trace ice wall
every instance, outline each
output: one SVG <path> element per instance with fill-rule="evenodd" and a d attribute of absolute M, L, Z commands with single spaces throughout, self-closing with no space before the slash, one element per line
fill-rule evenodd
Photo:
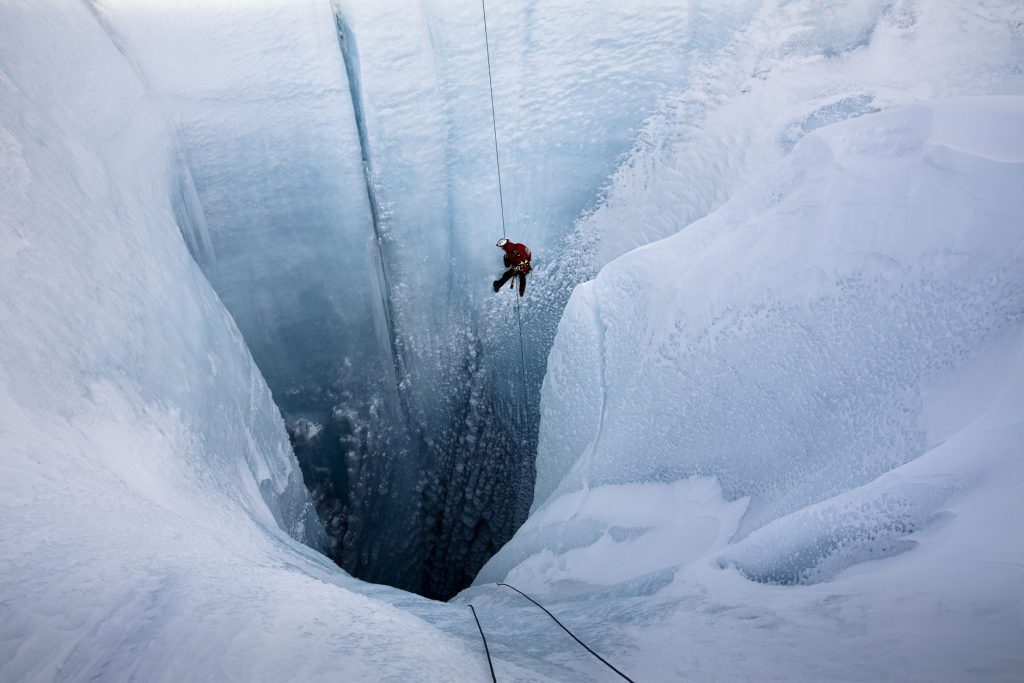
<path fill-rule="evenodd" d="M 421 549 L 416 488 L 420 474 L 420 453 L 399 390 L 402 366 L 396 352 L 388 285 L 356 116 L 356 106 L 347 76 L 334 15 L 328 2 L 231 4 L 183 3 L 156 6 L 136 3 L 98 2 L 98 13 L 125 45 L 162 107 L 177 122 L 186 166 L 196 180 L 199 206 L 210 236 L 212 258 L 198 257 L 206 274 L 237 322 L 288 423 L 294 445 L 333 542 L 333 554 L 349 570 L 373 580 L 395 582 L 418 565 Z M 380 555 L 391 559 L 390 565 L 372 560 Z"/>
<path fill-rule="evenodd" d="M 343 565 L 359 575 L 443 596 L 463 584 L 525 518 L 532 495 L 540 383 L 568 293 L 617 254 L 675 232 L 710 211 L 818 126 L 926 96 L 1021 90 L 1016 14 L 1012 4 L 988 2 L 979 13 L 955 3 L 867 2 L 850 9 L 826 0 L 787 2 L 499 2 L 489 11 L 497 133 L 503 166 L 506 231 L 535 250 L 537 268 L 520 311 L 507 292 L 496 298 L 488 289 L 500 266 L 494 243 L 501 231 L 480 3 L 447 1 L 373 3 L 319 0 L 295 2 L 146 4 L 100 0 L 94 5 L 180 130 L 182 167 L 199 192 L 178 202 L 179 223 L 197 226 L 193 251 L 240 327 L 289 424 L 292 440 Z"/>
<path fill-rule="evenodd" d="M 477 655 L 469 612 L 355 581 L 314 550 L 325 542 L 278 409 L 236 326 L 188 251 L 173 205 L 187 195 L 170 128 L 133 67 L 83 3 L 31 2 L 0 5 L 0 465 L 0 679 L 7 681 L 102 680 L 415 680 L 426 671 L 443 680 L 474 680 L 486 675 L 486 660 Z M 415 615 L 442 617 L 452 613 L 447 632 Z"/>
<path fill-rule="evenodd" d="M 488 286 L 500 270 L 495 241 L 502 233 L 495 169 L 482 17 L 477 3 L 337 3 L 336 10 L 351 55 L 358 55 L 358 69 L 347 62 L 361 105 L 376 196 L 382 208 L 380 232 L 390 278 L 396 337 L 406 379 L 403 391 L 413 425 L 424 440 L 426 460 L 422 490 L 427 576 L 450 588 L 470 579 L 482 562 L 524 521 L 531 494 L 537 421 L 537 394 L 544 370 L 544 324 L 553 329 L 562 305 L 540 286 L 518 313 L 510 296 L 496 298 Z M 653 107 L 658 94 L 685 81 L 685 65 L 693 54 L 677 47 L 691 35 L 692 8 L 653 5 L 638 14 L 603 5 L 583 11 L 574 3 L 531 3 L 495 8 L 490 17 L 498 139 L 502 156 L 508 234 L 529 242 L 543 262 L 629 143 L 631 131 Z M 520 347 L 519 313 L 525 337 Z"/>
<path fill-rule="evenodd" d="M 992 0 L 970 5 L 955 2 L 865 1 L 854 5 L 821 0 L 794 2 L 760 2 L 747 22 L 715 53 L 704 54 L 691 75 L 691 86 L 662 99 L 657 113 L 647 120 L 627 158 L 617 169 L 598 206 L 578 223 L 575 239 L 595 270 L 633 248 L 673 234 L 723 204 L 734 192 L 787 154 L 803 136 L 823 126 L 879 110 L 938 97 L 1024 92 L 1019 66 L 1023 55 L 1018 4 Z"/>
<path fill-rule="evenodd" d="M 39 7 L 13 6 L 4 10 L 3 152 L 5 175 L 3 198 L 3 371 L 7 420 L 17 420 L 20 426 L 35 423 L 41 434 L 5 428 L 8 456 L 28 458 L 34 453 L 58 475 L 83 465 L 112 467 L 111 476 L 125 476 L 125 486 L 147 488 L 151 482 L 136 480 L 130 461 L 151 451 L 156 459 L 173 458 L 178 476 L 212 478 L 229 500 L 269 526 L 278 524 L 295 538 L 317 546 L 323 538 L 289 448 L 277 409 L 238 332 L 187 251 L 172 217 L 171 197 L 176 176 L 170 132 L 130 67 L 83 6 L 61 12 L 45 3 Z M 141 430 L 167 430 L 139 453 L 116 446 L 117 436 L 135 418 Z M 47 425 L 63 430 L 83 429 L 85 442 L 70 452 L 32 445 L 35 438 L 50 442 Z M 47 34 L 37 29 L 50 17 L 84 29 Z"/>
<path fill-rule="evenodd" d="M 1023 200 L 1024 172 L 1024 105 L 1020 98 L 982 98 L 893 110 L 823 129 L 804 138 L 786 159 L 709 216 L 669 239 L 638 249 L 608 264 L 595 280 L 576 288 L 560 326 L 544 385 L 534 521 L 491 561 L 478 581 L 493 580 L 544 548 L 587 546 L 605 532 L 584 514 L 591 489 L 657 482 L 665 485 L 695 476 L 716 478 L 726 500 L 747 499 L 743 516 L 730 533 L 733 541 L 746 538 L 722 559 L 759 579 L 786 582 L 820 581 L 852 563 L 913 547 L 902 539 L 927 525 L 959 489 L 969 487 L 981 453 L 950 458 L 939 476 L 914 480 L 878 477 L 930 452 L 968 427 L 1001 395 L 1003 382 L 979 380 L 951 392 L 951 379 L 973 364 L 1013 366 L 1024 322 Z M 576 513 L 538 533 L 551 506 Z"/>
<path fill-rule="evenodd" d="M 510 296 L 495 297 L 488 287 L 501 268 L 494 242 L 501 234 L 482 19 L 478 3 L 258 3 L 250 6 L 177 3 L 172 7 L 104 0 L 96 6 L 178 126 L 211 245 L 198 260 L 237 321 L 280 405 L 344 566 L 363 577 L 444 596 L 465 583 L 525 518 L 532 492 L 538 394 L 549 340 L 568 289 L 563 280 L 550 297 L 538 278 L 523 309 L 525 340 L 520 348 L 517 310 Z M 695 53 L 721 42 L 747 11 L 744 3 L 727 3 L 713 10 L 653 2 L 641 9 L 564 2 L 495 7 L 491 24 L 499 141 L 503 152 L 508 234 L 531 243 L 540 263 L 550 259 L 573 219 L 588 205 L 660 95 L 682 86 Z"/>
<path fill-rule="evenodd" d="M 594 280 L 576 288 L 560 325 L 544 383 L 536 497 L 531 516 L 455 602 L 472 602 L 485 617 L 498 612 L 511 626 L 492 636 L 494 652 L 518 651 L 553 664 L 564 660 L 556 642 L 520 634 L 518 620 L 531 606 L 498 581 L 510 583 L 545 604 L 591 646 L 636 680 L 706 679 L 869 680 L 916 677 L 947 681 L 1014 679 L 1024 670 L 1018 644 L 1024 632 L 1019 616 L 1024 544 L 1013 530 L 1024 513 L 1020 493 L 1024 428 L 1024 194 L 1024 97 L 953 99 L 878 113 L 811 132 L 793 151 L 712 213 L 677 234 L 611 260 Z M 669 167 L 662 191 L 683 188 Z M 566 678 L 596 675 L 576 668 Z"/>

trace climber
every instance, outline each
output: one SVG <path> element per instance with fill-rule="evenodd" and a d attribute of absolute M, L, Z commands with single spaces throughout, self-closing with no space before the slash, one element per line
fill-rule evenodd
<path fill-rule="evenodd" d="M 494 292 L 498 292 L 509 279 L 519 275 L 519 297 L 524 295 L 526 283 L 526 276 L 531 270 L 531 252 L 524 244 L 512 242 L 504 237 L 497 242 L 497 247 L 504 249 L 504 265 L 507 269 L 500 279 L 493 282 Z"/>

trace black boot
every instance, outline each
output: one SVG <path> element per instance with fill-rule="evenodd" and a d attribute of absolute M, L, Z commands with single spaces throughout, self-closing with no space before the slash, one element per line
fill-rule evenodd
<path fill-rule="evenodd" d="M 501 277 L 498 280 L 494 281 L 492 285 L 495 292 L 496 293 L 503 287 L 505 283 L 509 281 L 514 276 L 514 272 L 510 269 L 505 271 Z"/>

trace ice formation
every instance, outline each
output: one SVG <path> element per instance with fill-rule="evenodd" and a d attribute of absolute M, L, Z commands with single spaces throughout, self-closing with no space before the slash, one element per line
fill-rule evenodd
<path fill-rule="evenodd" d="M 642 679 L 741 679 L 765 674 L 728 659 L 727 652 L 785 651 L 787 661 L 770 669 L 801 680 L 869 680 L 884 676 L 943 680 L 1012 679 L 1024 670 L 1016 645 L 1024 631 L 1019 615 L 1024 544 L 1013 530 L 1024 515 L 1019 493 L 1024 400 L 1024 98 L 951 100 L 895 109 L 821 129 L 798 142 L 793 152 L 707 217 L 666 239 L 629 252 L 606 265 L 594 280 L 576 288 L 559 327 L 542 393 L 536 496 L 531 517 L 458 599 L 509 613 L 525 608 L 498 581 L 526 590 L 587 627 L 604 651 Z M 656 653 L 677 648 L 681 653 L 658 661 Z M 858 662 L 850 652 L 872 653 Z"/>
<path fill-rule="evenodd" d="M 594 281 L 577 287 L 560 326 L 544 386 L 535 511 L 575 491 L 636 482 L 671 482 L 694 476 L 715 477 L 727 498 L 749 500 L 727 561 L 743 567 L 752 554 L 772 553 L 777 564 L 750 573 L 780 583 L 807 579 L 821 562 L 835 564 L 832 549 L 863 558 L 863 547 L 880 551 L 925 523 L 963 483 L 956 476 L 927 485 L 900 485 L 880 476 L 937 448 L 987 410 L 990 398 L 950 411 L 947 394 L 929 388 L 1007 338 L 1018 342 L 1024 302 L 1019 222 L 1024 144 L 1020 99 L 953 101 L 894 110 L 827 128 L 804 139 L 769 175 L 736 194 L 724 207 L 673 237 L 636 250 L 608 264 Z M 1012 367 L 1015 348 L 1011 343 L 1000 358 Z M 846 494 L 874 480 L 854 501 Z M 515 540 L 495 560 L 515 554 Z"/>
<path fill-rule="evenodd" d="M 576 270 L 562 279 L 535 278 L 523 309 L 524 343 L 520 349 L 518 315 L 510 297 L 495 298 L 489 287 L 500 261 L 493 244 L 504 228 L 551 263 L 558 259 L 558 245 L 631 144 L 636 129 L 662 96 L 685 85 L 689 65 L 701 49 L 714 50 L 749 11 L 743 3 L 726 3 L 714 11 L 654 2 L 643 13 L 608 2 L 599 14 L 583 3 L 502 5 L 491 8 L 497 131 L 504 157 L 506 225 L 502 226 L 496 180 L 486 57 L 480 7 L 474 3 L 305 2 L 208 8 L 207 2 L 154 6 L 121 0 L 101 0 L 96 10 L 178 128 L 187 167 L 196 185 L 198 199 L 178 211 L 206 229 L 210 247 L 196 257 L 241 330 L 281 409 L 342 566 L 361 577 L 443 597 L 468 584 L 479 567 L 525 519 L 532 493 L 539 393 L 547 351 Z M 315 439 L 303 425 L 321 425 Z"/>
<path fill-rule="evenodd" d="M 540 386 L 558 321 L 570 290 L 618 253 L 675 232 L 713 208 L 812 129 L 830 122 L 908 101 L 951 94 L 1003 92 L 1020 82 L 1005 4 L 993 2 L 986 21 L 967 8 L 873 1 L 840 11 L 829 2 L 641 3 L 502 3 L 490 8 L 495 111 L 505 177 L 506 230 L 539 254 L 530 296 L 520 311 L 488 290 L 498 259 L 492 243 L 501 233 L 480 7 L 471 2 L 375 3 L 315 0 L 214 5 L 204 2 L 161 4 L 98 0 L 94 10 L 177 128 L 186 180 L 175 207 L 181 225 L 196 226 L 193 253 L 240 328 L 290 427 L 292 441 L 341 565 L 359 576 L 443 597 L 464 585 L 525 518 L 531 501 Z M 316 438 L 304 438 L 307 420 L 323 428 Z"/>
<path fill-rule="evenodd" d="M 509 232 L 540 256 L 523 306 L 525 383 L 513 334 L 514 300 L 490 294 L 500 231 L 482 31 L 476 3 L 42 1 L 7 0 L 0 9 L 0 679 L 22 680 L 373 679 L 486 680 L 488 667 L 466 602 L 477 606 L 501 680 L 576 680 L 608 673 L 501 580 L 533 594 L 635 680 L 1019 679 L 1024 551 L 1017 532 L 1023 439 L 1024 105 L 1018 97 L 932 99 L 1024 91 L 1021 11 L 1014 2 L 793 2 L 497 3 L 489 12 Z M 325 549 L 356 574 L 442 596 L 462 586 L 529 513 L 531 517 L 459 598 L 444 604 L 354 579 L 315 551 Z"/>

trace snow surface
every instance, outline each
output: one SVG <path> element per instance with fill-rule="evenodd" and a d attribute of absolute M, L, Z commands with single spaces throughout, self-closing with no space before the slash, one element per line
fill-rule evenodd
<path fill-rule="evenodd" d="M 323 438 L 294 443 L 343 565 L 360 576 L 445 596 L 462 586 L 527 516 L 532 489 L 540 388 L 547 351 L 571 281 L 547 295 L 542 278 L 531 284 L 523 349 L 517 343 L 519 313 L 511 296 L 496 299 L 488 286 L 501 269 L 494 243 L 501 232 L 481 6 L 476 2 L 209 2 L 141 3 L 124 0 L 95 0 L 98 14 L 178 127 L 184 164 L 195 179 L 198 200 L 179 211 L 187 222 L 205 226 L 209 245 L 196 257 L 242 331 L 294 434 L 303 419 L 324 425 Z M 717 50 L 752 11 L 748 2 L 718 2 L 714 8 L 656 0 L 639 4 L 572 2 L 493 3 L 490 24 L 498 134 L 504 159 L 507 231 L 530 244 L 541 262 L 554 260 L 556 247 L 632 143 L 637 129 L 661 97 L 686 86 L 689 66 L 700 52 Z"/>
<path fill-rule="evenodd" d="M 3 6 L 0 24 L 0 220 L 0 539 L 0 679 L 7 681 L 96 680 L 335 680 L 339 667 L 356 679 L 376 679 L 382 670 L 407 681 L 428 665 L 442 680 L 478 679 L 484 665 L 459 643 L 408 613 L 343 587 L 360 584 L 296 540 L 316 546 L 324 541 L 276 406 L 236 327 L 189 254 L 174 220 L 171 202 L 177 183 L 169 132 L 134 73 L 83 4 L 33 3 Z"/>
<path fill-rule="evenodd" d="M 1021 26 L 1024 10 L 1019 3 L 990 0 L 969 3 L 868 0 L 850 4 L 829 0 L 759 2 L 746 23 L 716 52 L 704 52 L 692 71 L 689 87 L 661 99 L 657 112 L 648 118 L 628 155 L 604 190 L 603 200 L 576 225 L 576 249 L 589 256 L 595 271 L 616 257 L 636 247 L 673 234 L 723 204 L 736 191 L 790 151 L 803 136 L 826 125 L 900 105 L 958 95 L 1024 94 L 1020 64 L 1024 54 Z"/>
<path fill-rule="evenodd" d="M 444 596 L 463 585 L 525 518 L 532 498 L 540 387 L 555 331 L 571 289 L 617 255 L 675 232 L 711 211 L 817 127 L 884 108 L 958 94 L 1024 93 L 1019 2 L 773 0 L 704 2 L 556 0 L 491 3 L 488 12 L 507 232 L 532 246 L 537 265 L 520 311 L 512 296 L 495 297 L 488 286 L 501 268 L 494 242 L 501 233 L 481 9 L 479 0 L 263 0 L 247 2 L 93 0 L 96 12 L 178 130 L 182 173 L 195 179 L 194 197 L 187 182 L 175 209 L 179 224 L 194 225 L 193 253 L 239 326 L 294 435 L 303 419 L 324 426 L 322 438 L 294 443 L 342 565 L 361 576 Z"/>
<path fill-rule="evenodd" d="M 649 681 L 678 675 L 742 680 L 752 676 L 787 679 L 1012 680 L 1024 673 L 1024 542 L 1021 535 L 1024 421 L 1024 98 L 974 98 L 891 110 L 822 129 L 804 138 L 788 157 L 709 216 L 667 239 L 633 251 L 609 263 L 594 280 L 576 288 L 559 328 L 544 384 L 536 497 L 530 518 L 460 597 L 496 607 L 509 604 L 502 588 L 485 585 L 505 580 L 587 624 L 586 614 L 602 612 L 595 638 L 623 669 Z M 764 669 L 745 668 L 775 646 L 787 658 Z M 745 654 L 738 662 L 714 661 L 729 651 Z M 629 637 L 607 632 L 615 622 Z"/>
<path fill-rule="evenodd" d="M 422 420 L 447 415 L 451 427 L 424 453 L 452 494 L 423 506 L 454 529 L 426 563 L 448 568 L 483 555 L 530 501 L 517 459 L 531 450 L 508 438 L 524 425 L 503 327 L 515 312 L 506 298 L 491 313 L 486 285 L 496 228 L 475 6 L 441 2 L 385 7 L 343 2 L 87 3 L 4 1 L 0 6 L 0 679 L 7 680 L 486 680 L 488 667 L 466 602 L 476 604 L 502 680 L 580 680 L 610 675 L 533 606 L 495 580 L 507 580 L 543 601 L 584 640 L 637 680 L 1018 680 L 1024 675 L 1020 472 L 1024 381 L 1021 245 L 1024 106 L 1018 98 L 949 101 L 891 111 L 827 129 L 823 124 L 933 95 L 1021 91 L 1020 7 L 1014 3 L 866 3 L 855 9 L 824 1 L 724 4 L 720 8 L 652 2 L 647 16 L 620 11 L 622 33 L 606 31 L 590 3 L 532 3 L 495 7 L 499 133 L 508 138 L 514 228 L 545 254 L 524 311 L 530 384 L 540 383 L 551 332 L 571 287 L 607 261 L 598 279 L 577 289 L 559 331 L 545 383 L 534 515 L 469 589 L 449 605 L 355 580 L 312 549 L 325 545 L 275 401 L 288 415 L 297 447 L 333 439 L 349 446 L 336 485 L 348 491 L 343 523 L 367 536 L 354 561 L 370 563 L 380 551 L 423 557 L 406 512 L 418 506 L 421 469 L 404 468 Z M 771 71 L 745 70 L 705 99 L 717 69 L 768 53 Z M 657 110 L 595 210 L 575 225 L 643 121 Z M 736 195 L 727 205 L 673 237 L 611 260 L 634 246 L 674 232 Z M 863 99 L 857 85 L 883 74 L 889 86 L 877 100 Z M 683 13 L 691 52 L 667 61 Z M 437 255 L 457 273 L 439 289 L 428 263 Z M 692 120 L 673 104 L 695 98 L 711 105 Z M 491 224 L 478 241 L 467 236 L 490 206 Z M 438 252 L 415 248 L 421 230 L 437 236 Z M 338 19 L 357 48 L 340 53 Z M 838 69 L 854 85 L 827 93 Z M 495 531 L 476 533 L 497 503 Z"/>

